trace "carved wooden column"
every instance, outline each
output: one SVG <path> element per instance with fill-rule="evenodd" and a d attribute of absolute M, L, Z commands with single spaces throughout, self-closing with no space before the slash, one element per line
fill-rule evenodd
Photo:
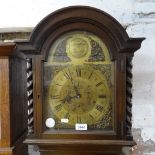
<path fill-rule="evenodd" d="M 14 52 L 15 44 L 13 43 L 0 43 L 0 155 L 27 155 L 27 148 L 22 142 L 26 134 L 25 135 L 27 128 L 27 122 L 26 124 L 27 119 L 24 118 L 28 117 L 26 115 L 26 107 L 24 111 L 24 103 L 20 93 L 19 92 L 21 91 L 18 82 L 22 81 L 18 79 L 20 78 L 20 73 L 16 75 L 12 75 L 14 74 L 14 70 L 18 69 L 17 65 L 19 65 L 20 68 L 22 65 L 20 66 L 22 60 L 18 58 L 12 58 L 13 50 Z M 19 59 L 17 64 L 16 66 L 14 59 Z"/>

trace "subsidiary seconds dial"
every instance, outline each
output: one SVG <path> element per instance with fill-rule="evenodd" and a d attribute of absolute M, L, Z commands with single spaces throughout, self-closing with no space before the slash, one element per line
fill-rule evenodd
<path fill-rule="evenodd" d="M 110 93 L 105 76 L 98 70 L 96 70 L 91 67 L 83 65 L 79 66 L 75 66 L 73 65 L 71 66 L 66 68 L 59 72 L 54 78 L 49 88 L 48 102 L 49 102 L 51 109 L 55 115 L 58 119 L 66 118 L 70 121 L 68 122 L 71 126 L 77 123 L 86 123 L 89 125 L 95 124 L 96 123 L 105 117 L 105 113 L 107 112 L 109 105 Z"/>

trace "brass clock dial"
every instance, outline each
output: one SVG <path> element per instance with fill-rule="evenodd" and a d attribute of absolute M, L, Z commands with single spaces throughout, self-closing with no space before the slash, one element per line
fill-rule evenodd
<path fill-rule="evenodd" d="M 55 76 L 51 85 L 49 89 L 49 103 L 53 112 L 59 119 L 64 118 L 68 118 L 69 122 L 68 123 L 72 125 L 76 124 L 77 123 L 87 123 L 88 125 L 95 124 L 103 118 L 108 109 L 109 105 L 110 92 L 105 79 L 104 75 L 100 72 L 88 66 L 70 66 L 61 71 Z"/>
<path fill-rule="evenodd" d="M 67 33 L 61 37 L 53 44 L 49 53 L 48 61 L 44 66 L 44 77 L 45 99 L 44 118 L 44 122 L 49 118 L 55 121 L 54 129 L 75 129 L 75 125 L 78 123 L 81 124 L 87 124 L 88 129 L 112 129 L 113 125 L 112 115 L 113 89 L 112 85 L 113 81 L 112 66 L 107 48 L 100 38 L 88 32 L 78 31 Z M 62 119 L 66 119 L 68 122 L 61 122 Z"/>

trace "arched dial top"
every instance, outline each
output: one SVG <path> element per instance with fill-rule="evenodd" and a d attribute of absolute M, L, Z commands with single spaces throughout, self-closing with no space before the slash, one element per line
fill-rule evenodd
<path fill-rule="evenodd" d="M 85 31 L 76 31 L 68 33 L 67 33 L 63 35 L 55 41 L 49 52 L 48 59 L 48 63 L 65 63 L 79 65 L 77 64 L 81 65 L 84 63 L 101 62 L 105 62 L 110 61 L 109 51 L 104 43 L 100 38 L 93 34 Z"/>
<path fill-rule="evenodd" d="M 85 124 L 88 126 L 87 130 L 97 129 L 108 130 L 113 130 L 113 118 L 112 114 L 113 104 L 113 63 L 110 61 L 108 49 L 101 39 L 89 32 L 81 31 L 73 31 L 65 34 L 58 38 L 52 46 L 49 52 L 48 61 L 44 63 L 44 89 L 45 95 L 44 120 L 51 118 L 55 120 L 55 126 L 51 129 L 65 129 L 63 128 L 75 129 L 76 124 Z M 61 120 L 67 120 L 65 122 Z"/>

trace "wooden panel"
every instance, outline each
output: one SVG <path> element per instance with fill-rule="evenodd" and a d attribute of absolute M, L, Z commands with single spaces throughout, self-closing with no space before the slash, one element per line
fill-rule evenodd
<path fill-rule="evenodd" d="M 71 152 L 63 151 L 65 152 L 61 151 L 57 152 L 59 151 L 44 152 L 43 150 L 42 155 L 120 155 L 120 153 L 110 153 L 96 152 L 81 152 L 83 151 L 77 152 L 72 152 L 70 151 Z"/>
<path fill-rule="evenodd" d="M 15 43 L 6 43 L 2 42 L 1 44 L 0 42 L 0 56 L 8 56 L 12 54 L 13 52 L 14 47 L 15 49 Z"/>
<path fill-rule="evenodd" d="M 25 65 L 25 61 L 18 58 L 11 58 L 15 44 L 13 43 L 0 43 L 0 155 L 27 155 L 27 147 L 23 142 L 24 139 L 26 135 L 27 127 L 27 111 L 26 92 L 23 90 L 26 90 L 26 81 L 24 82 L 23 78 L 26 77 Z M 12 95 L 17 92 L 17 95 Z"/>
<path fill-rule="evenodd" d="M 10 62 L 9 67 L 10 65 L 10 99 L 11 117 L 11 126 L 12 132 L 11 130 L 12 143 L 16 142 L 20 136 L 27 132 L 27 122 L 28 118 L 27 105 L 27 96 L 26 77 L 26 61 L 16 57 L 12 57 L 11 59 L 10 57 Z"/>
<path fill-rule="evenodd" d="M 59 143 L 58 141 L 51 144 L 52 142 L 50 144 L 44 143 L 44 144 L 42 143 L 38 144 L 41 154 L 42 155 L 117 155 L 121 154 L 122 146 L 124 145 L 129 145 L 133 143 L 131 141 L 127 143 L 128 142 L 122 141 L 104 140 L 94 140 L 93 142 L 88 140 L 82 140 L 84 141 L 76 140 L 70 140 L 72 141 L 66 140 L 68 141 L 60 141 L 60 145 L 57 143 Z"/>
<path fill-rule="evenodd" d="M 5 147 L 3 146 L 9 147 L 10 145 L 10 117 L 9 94 L 9 62 L 8 57 L 1 57 L 0 60 L 0 147 Z"/>

